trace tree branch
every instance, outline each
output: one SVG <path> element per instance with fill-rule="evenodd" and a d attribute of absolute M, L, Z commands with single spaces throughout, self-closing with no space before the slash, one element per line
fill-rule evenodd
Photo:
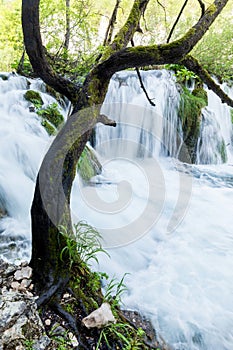
<path fill-rule="evenodd" d="M 109 119 L 106 115 L 100 114 L 97 120 L 97 122 L 99 122 L 105 125 L 110 126 L 116 127 L 117 124 L 116 121 Z"/>
<path fill-rule="evenodd" d="M 24 38 L 25 47 L 32 66 L 35 73 L 46 83 L 52 87 L 57 91 L 66 96 L 69 100 L 73 102 L 77 100 L 79 89 L 75 84 L 68 80 L 55 73 L 49 64 L 46 58 L 43 46 L 40 32 L 39 15 L 39 0 L 22 0 L 22 22 Z"/>
<path fill-rule="evenodd" d="M 229 0 L 215 0 L 213 4 L 208 7 L 205 13 L 191 29 L 181 38 L 168 44 L 131 47 L 125 48 L 117 52 L 115 52 L 106 60 L 101 63 L 96 67 L 94 69 L 99 77 L 107 79 L 112 76 L 115 72 L 129 68 L 142 67 L 150 65 L 160 65 L 172 63 L 177 63 L 185 57 L 194 47 L 204 35 L 227 3 Z"/>
<path fill-rule="evenodd" d="M 130 13 L 124 25 L 115 36 L 113 41 L 111 45 L 110 46 L 113 51 L 116 51 L 125 48 L 128 44 L 132 38 L 135 32 L 138 30 L 141 17 L 143 15 L 150 0 L 134 0 L 134 3 Z"/>
<path fill-rule="evenodd" d="M 152 106 L 155 106 L 155 104 L 149 96 L 147 92 L 143 82 L 142 79 L 140 72 L 138 67 L 134 68 L 136 69 L 136 72 L 139 79 L 140 85 L 140 86 L 142 89 L 147 99 Z M 131 39 L 131 43 L 134 48 L 134 43 L 133 39 Z"/>
<path fill-rule="evenodd" d="M 169 43 L 171 37 L 175 29 L 176 25 L 177 25 L 184 10 L 188 2 L 188 0 L 185 0 L 185 1 L 175 21 L 172 27 L 167 39 L 167 43 Z"/>
<path fill-rule="evenodd" d="M 105 46 L 110 44 L 111 40 L 112 40 L 112 36 L 114 28 L 116 21 L 117 14 L 121 0 L 116 0 L 116 3 L 111 17 L 109 21 L 109 24 L 107 28 L 103 45 Z"/>
<path fill-rule="evenodd" d="M 199 3 L 201 8 L 201 17 L 204 15 L 205 11 L 205 4 L 201 1 L 203 0 L 198 0 Z"/>
<path fill-rule="evenodd" d="M 231 107 L 233 108 L 233 100 L 221 89 L 220 85 L 216 84 L 209 74 L 199 63 L 195 58 L 189 55 L 179 62 L 182 64 L 187 68 L 197 74 L 208 87 L 210 89 L 218 95 L 222 102 L 227 104 Z"/>

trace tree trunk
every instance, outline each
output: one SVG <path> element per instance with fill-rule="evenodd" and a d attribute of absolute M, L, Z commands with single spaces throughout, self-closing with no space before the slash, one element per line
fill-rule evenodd
<path fill-rule="evenodd" d="M 126 47 L 134 34 L 149 1 L 145 0 L 135 0 L 129 16 L 125 24 L 115 37 L 109 47 L 109 53 L 103 56 L 104 61 L 96 65 L 87 77 L 82 87 L 78 87 L 68 80 L 55 73 L 48 64 L 40 35 L 39 14 L 39 0 L 22 0 L 22 20 L 25 44 L 26 50 L 34 70 L 44 81 L 56 90 L 69 98 L 75 104 L 74 113 L 57 136 L 46 155 L 41 166 L 37 181 L 32 208 L 32 253 L 31 264 L 33 268 L 34 280 L 39 290 L 53 290 L 65 283 L 67 276 L 67 267 L 69 263 L 69 256 L 61 261 L 60 254 L 66 243 L 59 233 L 59 225 L 66 225 L 71 231 L 70 198 L 72 183 L 76 173 L 76 165 L 79 158 L 89 137 L 91 130 L 99 120 L 99 105 L 103 102 L 110 78 L 117 71 L 128 68 L 147 66 L 151 64 L 177 63 L 183 60 L 205 33 L 226 4 L 228 0 L 215 0 L 213 5 L 209 6 L 199 21 L 180 39 L 169 44 L 134 47 Z"/>

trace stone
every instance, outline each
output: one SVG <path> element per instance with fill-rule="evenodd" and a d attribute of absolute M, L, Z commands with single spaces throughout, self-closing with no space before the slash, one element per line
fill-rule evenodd
<path fill-rule="evenodd" d="M 23 288 L 28 288 L 30 286 L 31 282 L 31 280 L 29 279 L 23 279 L 20 284 L 20 287 Z"/>
<path fill-rule="evenodd" d="M 25 279 L 30 279 L 30 278 L 32 275 L 32 269 L 28 266 L 24 267 L 23 267 L 15 272 L 14 274 L 14 278 L 18 281 Z"/>
<path fill-rule="evenodd" d="M 52 325 L 51 324 L 51 320 L 50 319 L 46 319 L 45 321 L 45 325 L 48 326 Z"/>
<path fill-rule="evenodd" d="M 37 311 L 37 306 L 35 302 L 35 298 L 27 296 L 26 294 L 19 293 L 18 291 L 10 290 L 1 295 L 0 296 L 0 332 L 1 336 L 0 341 L 0 349 L 8 350 L 25 349 L 24 345 L 26 340 L 33 340 L 33 349 L 43 350 L 49 345 L 50 339 L 46 335 L 44 327 Z"/>
<path fill-rule="evenodd" d="M 77 347 L 79 344 L 79 343 L 75 335 L 72 334 L 74 333 L 69 332 L 68 335 L 70 341 L 73 347 Z"/>
<path fill-rule="evenodd" d="M 11 284 L 11 288 L 14 290 L 18 290 L 20 286 L 20 283 L 16 281 L 13 281 Z"/>
<path fill-rule="evenodd" d="M 90 328 L 101 328 L 105 326 L 110 323 L 116 323 L 116 320 L 112 313 L 111 308 L 109 303 L 105 302 L 99 307 L 99 308 L 95 310 L 90 314 L 82 320 L 83 324 L 89 329 Z"/>

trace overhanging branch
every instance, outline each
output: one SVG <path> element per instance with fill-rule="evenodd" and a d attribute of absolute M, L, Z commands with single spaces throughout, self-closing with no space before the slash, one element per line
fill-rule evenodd
<path fill-rule="evenodd" d="M 185 0 L 185 1 L 175 21 L 171 29 L 167 39 L 167 42 L 168 44 L 174 31 L 176 26 L 177 25 L 184 10 L 188 2 L 188 0 Z"/>
<path fill-rule="evenodd" d="M 222 102 L 227 104 L 231 107 L 233 108 L 233 100 L 221 89 L 220 85 L 216 84 L 207 71 L 199 64 L 198 60 L 191 56 L 188 56 L 179 62 L 182 64 L 187 68 L 197 74 L 208 87 L 210 89 L 216 93 L 218 95 Z"/>
<path fill-rule="evenodd" d="M 73 102 L 77 99 L 77 96 L 79 89 L 75 84 L 68 80 L 55 73 L 49 64 L 46 58 L 43 46 L 40 32 L 39 15 L 39 0 L 22 0 L 22 23 L 24 38 L 25 47 L 32 66 L 35 73 L 46 83 L 52 87 L 57 91 L 64 95 Z"/>
<path fill-rule="evenodd" d="M 135 32 L 138 30 L 141 17 L 143 15 L 150 0 L 135 0 L 133 6 L 127 19 L 124 25 L 123 26 L 115 36 L 113 41 L 110 46 L 113 51 L 116 51 L 126 47 L 132 38 Z"/>

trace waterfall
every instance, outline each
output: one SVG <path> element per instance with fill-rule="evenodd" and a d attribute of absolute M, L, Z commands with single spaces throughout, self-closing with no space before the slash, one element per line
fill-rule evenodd
<path fill-rule="evenodd" d="M 27 259 L 31 240 L 30 225 L 30 208 L 32 200 L 35 182 L 41 160 L 52 139 L 49 136 L 42 125 L 40 117 L 36 113 L 28 111 L 31 103 L 25 100 L 24 95 L 28 88 L 40 92 L 45 105 L 52 103 L 57 101 L 53 97 L 45 93 L 45 85 L 40 80 L 30 79 L 13 74 L 3 73 L 6 80 L 0 79 L 0 117 L 1 121 L 0 134 L 0 211 L 4 216 L 0 221 L 1 249 L 1 256 L 8 258 L 15 256 L 16 260 Z"/>
<path fill-rule="evenodd" d="M 202 123 L 199 137 L 197 147 L 197 164 L 219 164 L 228 162 L 232 164 L 233 158 L 233 144 L 232 140 L 233 136 L 233 126 L 231 118 L 231 112 L 230 107 L 222 103 L 219 97 L 210 90 L 207 89 L 208 95 L 208 106 L 202 110 Z M 233 90 L 226 86 L 226 84 L 222 84 L 222 89 L 231 97 L 233 97 Z"/>
<path fill-rule="evenodd" d="M 233 268 L 232 203 L 233 199 L 232 132 L 230 109 L 220 101 L 216 95 L 208 91 L 209 104 L 202 112 L 202 122 L 197 148 L 197 164 L 185 164 L 177 160 L 183 140 L 182 126 L 178 116 L 180 96 L 179 87 L 170 71 L 160 70 L 140 73 L 149 96 L 156 106 L 151 106 L 145 96 L 135 71 L 121 72 L 114 74 L 101 112 L 118 122 L 117 128 L 100 125 L 96 128 L 96 148 L 102 158 L 103 172 L 92 180 L 92 186 L 84 185 L 76 175 L 71 197 L 72 216 L 87 221 L 98 229 L 103 235 L 105 246 L 111 256 L 111 260 L 105 255 L 99 255 L 99 266 L 93 267 L 119 278 L 128 271 L 125 282 L 129 289 L 123 300 L 127 307 L 139 310 L 151 319 L 154 326 L 173 350 L 231 350 L 233 346 L 233 307 L 232 290 Z M 7 80 L 0 79 L 0 165 L 0 257 L 16 262 L 30 258 L 30 210 L 35 184 L 35 180 L 41 161 L 53 138 L 47 134 L 38 115 L 29 111 L 30 104 L 23 97 L 28 88 L 39 91 L 46 105 L 56 100 L 46 93 L 45 85 L 40 81 L 5 73 Z M 228 163 L 222 164 L 224 150 Z M 63 105 L 62 114 L 66 115 L 67 107 Z"/>
<path fill-rule="evenodd" d="M 178 112 L 180 100 L 180 88 L 171 72 L 164 70 L 156 71 L 141 71 L 141 75 L 143 83 L 150 98 L 155 103 L 155 107 L 151 106 L 142 89 L 138 78 L 136 72 L 120 72 L 115 74 L 110 83 L 108 91 L 102 111 L 105 114 L 116 120 L 118 126 L 114 129 L 101 125 L 97 127 L 95 146 L 99 153 L 104 156 L 116 156 L 125 155 L 126 149 L 129 157 L 147 157 L 163 155 L 177 158 L 182 145 L 184 146 L 182 124 L 178 116 Z M 233 156 L 232 137 L 233 131 L 231 119 L 230 107 L 221 103 L 219 97 L 207 89 L 208 95 L 208 106 L 202 109 L 200 133 L 197 144 L 196 151 L 196 164 L 219 164 L 232 161 Z M 190 162 L 189 155 L 183 161 Z M 221 88 L 227 89 L 224 83 Z M 231 91 L 228 87 L 229 95 Z"/>
<path fill-rule="evenodd" d="M 126 149 L 129 157 L 133 157 L 157 156 L 160 154 L 176 157 L 182 140 L 182 132 L 181 123 L 178 117 L 178 110 L 180 97 L 175 80 L 171 73 L 165 70 L 160 70 L 156 71 L 141 71 L 142 80 L 151 100 L 155 103 L 155 106 L 151 106 L 142 89 L 138 78 L 136 72 L 124 72 L 116 73 L 111 80 L 102 111 L 102 112 L 117 121 L 117 128 L 107 128 L 101 125 L 97 127 L 96 133 L 97 137 L 95 146 L 100 154 L 104 156 L 108 155 L 115 156 L 125 155 Z M 108 142 L 111 142 L 111 147 L 105 147 Z"/>

